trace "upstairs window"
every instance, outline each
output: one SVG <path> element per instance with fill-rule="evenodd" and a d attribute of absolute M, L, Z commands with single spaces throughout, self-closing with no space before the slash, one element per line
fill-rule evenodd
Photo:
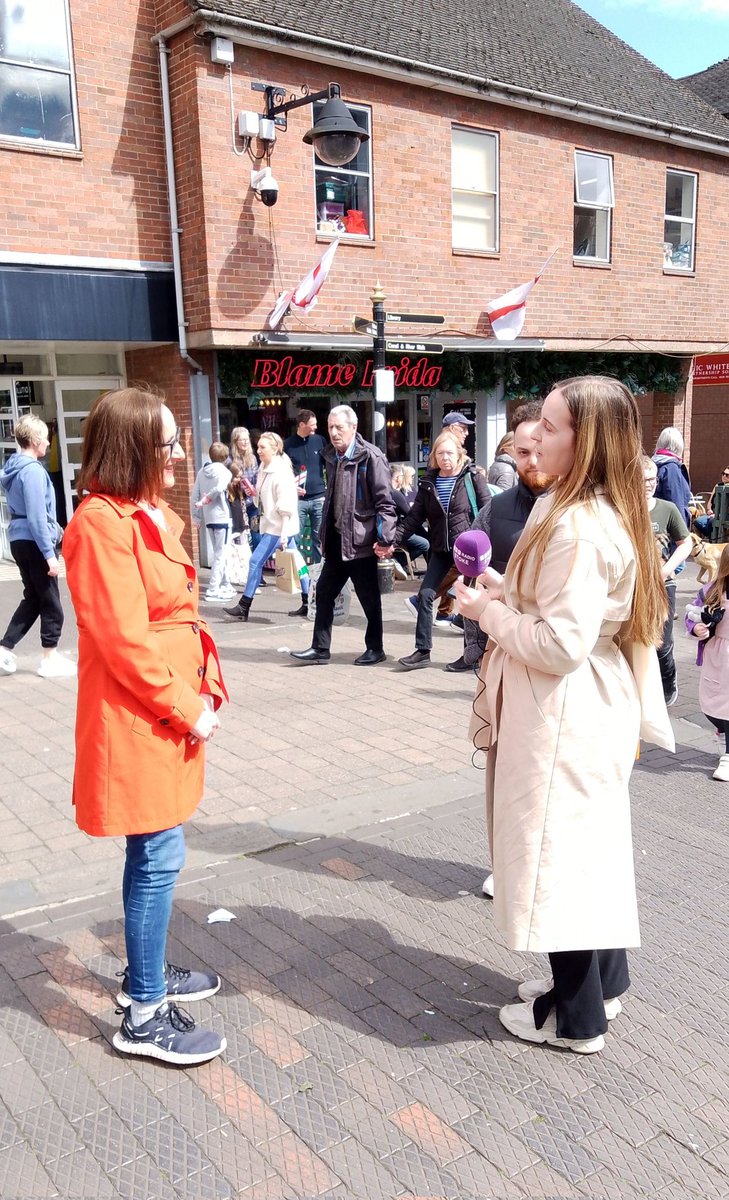
<path fill-rule="evenodd" d="M 613 162 L 610 156 L 575 150 L 575 193 L 573 255 L 577 259 L 606 263 L 610 262 L 611 232 L 611 213 L 614 206 Z"/>
<path fill-rule="evenodd" d="M 452 244 L 454 249 L 488 252 L 498 251 L 498 139 L 496 134 L 457 127 L 452 129 Z"/>
<path fill-rule="evenodd" d="M 315 181 L 316 229 L 319 234 L 335 236 L 347 236 L 364 240 L 373 240 L 373 219 L 371 161 L 371 140 L 362 142 L 355 158 L 342 167 L 334 168 L 324 163 L 315 155 Z M 348 103 L 347 107 L 357 125 L 371 135 L 371 113 L 369 108 Z M 317 102 L 313 107 L 313 120 L 317 119 L 325 102 Z"/>
<path fill-rule="evenodd" d="M 663 266 L 666 270 L 693 271 L 694 267 L 697 179 L 697 175 L 693 173 L 668 169 L 666 175 L 666 186 L 664 224 Z"/>
<path fill-rule="evenodd" d="M 0 6 L 0 137 L 64 147 L 78 145 L 70 29 L 67 0 L 11 0 Z"/>

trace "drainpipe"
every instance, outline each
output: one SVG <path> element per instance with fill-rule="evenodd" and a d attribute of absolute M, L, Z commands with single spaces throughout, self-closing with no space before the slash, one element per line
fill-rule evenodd
<path fill-rule="evenodd" d="M 183 360 L 199 374 L 203 374 L 203 367 L 188 354 L 187 341 L 180 246 L 180 230 L 178 218 L 177 195 L 175 174 L 168 63 L 169 50 L 165 36 L 178 31 L 178 27 L 171 27 L 151 40 L 158 46 L 163 113 L 164 141 L 172 250 L 174 281 L 177 312 L 179 351 Z M 185 29 L 191 21 L 179 22 L 179 29 Z"/>

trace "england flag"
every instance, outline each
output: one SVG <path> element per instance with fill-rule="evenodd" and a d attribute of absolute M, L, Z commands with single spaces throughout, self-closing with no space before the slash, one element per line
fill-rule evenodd
<path fill-rule="evenodd" d="M 291 306 L 303 312 L 307 312 L 316 305 L 319 293 L 327 278 L 339 243 L 339 238 L 329 245 L 317 263 L 296 288 L 294 292 L 282 292 L 267 319 L 268 329 L 276 329 Z"/>
<path fill-rule="evenodd" d="M 525 320 L 527 299 L 531 291 L 543 274 L 557 250 L 554 250 L 535 277 L 524 284 L 512 289 L 486 305 L 493 333 L 497 340 L 509 341 L 514 340 L 521 334 Z"/>

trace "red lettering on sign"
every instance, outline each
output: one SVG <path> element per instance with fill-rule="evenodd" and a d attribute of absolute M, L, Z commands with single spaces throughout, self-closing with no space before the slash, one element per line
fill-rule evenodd
<path fill-rule="evenodd" d="M 344 390 L 355 386 L 357 370 L 354 364 L 295 363 L 290 354 L 278 359 L 255 359 L 251 385 L 255 389 L 289 389 L 324 388 L 334 390 Z M 395 387 L 400 388 L 422 388 L 433 389 L 439 386 L 443 367 L 430 365 L 425 355 L 414 361 L 408 356 L 403 356 L 395 370 Z M 369 358 L 364 365 L 359 387 L 363 389 L 373 388 L 373 361 Z"/>

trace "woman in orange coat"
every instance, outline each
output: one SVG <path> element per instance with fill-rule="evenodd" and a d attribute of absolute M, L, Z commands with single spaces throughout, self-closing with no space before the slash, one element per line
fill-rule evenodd
<path fill-rule="evenodd" d="M 185 458 L 173 414 L 156 395 L 131 388 L 105 394 L 94 403 L 86 423 L 78 493 L 88 492 L 71 521 L 64 537 L 67 578 L 79 626 L 78 702 L 76 726 L 76 764 L 73 796 L 79 828 L 94 836 L 126 836 L 126 858 L 122 885 L 128 965 L 118 998 L 127 1011 L 112 1042 L 119 1051 L 186 1065 L 207 1061 L 223 1051 L 227 1042 L 214 1032 L 201 1029 L 174 1001 L 202 999 L 214 994 L 221 984 L 217 975 L 174 967 L 165 960 L 165 945 L 175 883 L 186 858 L 182 823 L 195 811 L 203 793 L 205 744 L 220 726 L 216 711 L 226 697 L 214 641 L 199 614 L 197 574 L 179 539 L 183 523 L 159 495 L 175 483 L 175 464 Z"/>

